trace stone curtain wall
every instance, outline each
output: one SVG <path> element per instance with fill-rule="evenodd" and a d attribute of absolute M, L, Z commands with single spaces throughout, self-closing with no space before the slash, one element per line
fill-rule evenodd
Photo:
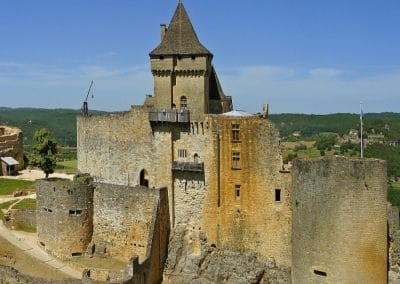
<path fill-rule="evenodd" d="M 158 205 L 160 199 L 159 194 L 159 190 L 151 189 L 144 187 L 130 187 L 106 184 L 96 184 L 94 196 L 94 228 L 93 239 L 91 245 L 94 249 L 94 253 L 111 257 L 126 262 L 134 255 L 138 255 L 142 263 L 147 257 L 147 249 L 152 239 L 151 230 L 157 216 L 153 216 L 153 212 Z M 166 227 L 169 223 L 163 216 L 162 222 Z"/>
<path fill-rule="evenodd" d="M 397 206 L 393 206 L 388 202 L 388 222 L 389 244 L 389 249 L 388 253 L 389 263 L 389 272 L 388 276 L 389 283 L 393 283 L 390 281 L 398 282 L 400 279 L 400 232 L 399 209 Z"/>
<path fill-rule="evenodd" d="M 67 259 L 72 258 L 73 254 L 77 256 L 84 253 L 92 237 L 93 223 L 93 187 L 87 183 L 72 182 L 68 180 L 57 180 L 50 179 L 48 180 L 36 180 L 37 204 L 36 212 L 37 216 L 37 227 L 39 243 L 50 253 L 62 259 Z"/>
<path fill-rule="evenodd" d="M 152 187 L 155 183 L 154 174 L 155 169 L 152 162 L 152 133 L 148 119 L 148 112 L 143 108 L 137 107 L 128 112 L 104 115 L 100 115 L 85 117 L 81 116 L 77 118 L 78 146 L 78 171 L 82 173 L 88 173 L 93 177 L 95 181 L 109 183 L 134 186 L 139 185 L 139 177 L 141 169 L 146 169 L 151 177 L 150 184 Z"/>
<path fill-rule="evenodd" d="M 384 161 L 372 159 L 350 159 L 342 157 L 334 157 L 309 160 L 294 160 L 293 167 L 293 264 L 292 270 L 293 283 L 386 283 L 387 277 L 387 210 L 386 197 L 387 193 L 386 176 L 386 165 Z"/>
<path fill-rule="evenodd" d="M 12 157 L 20 163 L 16 166 L 17 170 L 21 170 L 24 166 L 23 151 L 23 135 L 21 130 L 17 128 L 13 128 L 5 126 L 0 126 L 0 157 L 4 157 L 8 156 Z M 1 176 L 1 169 L 0 174 Z"/>

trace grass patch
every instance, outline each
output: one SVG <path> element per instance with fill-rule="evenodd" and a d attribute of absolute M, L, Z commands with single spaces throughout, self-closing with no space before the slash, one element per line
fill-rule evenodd
<path fill-rule="evenodd" d="M 34 181 L 17 180 L 11 179 L 5 179 L 1 178 L 0 181 L 0 195 L 10 195 L 14 192 L 18 190 L 23 191 L 35 191 Z"/>
<path fill-rule="evenodd" d="M 19 202 L 14 206 L 13 205 L 12 209 L 25 209 L 36 208 L 36 199 L 32 199 L 26 198 L 28 199 L 24 199 Z"/>
<path fill-rule="evenodd" d="M 394 206 L 400 206 L 400 182 L 393 182 L 389 185 L 388 190 L 388 201 Z"/>
<path fill-rule="evenodd" d="M 36 227 L 31 226 L 31 225 L 21 222 L 18 222 L 14 223 L 14 230 L 22 231 L 30 233 L 36 233 Z"/>
<path fill-rule="evenodd" d="M 61 173 L 72 174 L 76 174 L 77 172 L 77 160 L 66 160 L 68 161 L 57 162 L 57 165 L 55 171 Z"/>
<path fill-rule="evenodd" d="M 11 200 L 0 204 L 0 209 L 8 209 L 10 206 L 11 205 L 17 201 L 18 200 Z"/>

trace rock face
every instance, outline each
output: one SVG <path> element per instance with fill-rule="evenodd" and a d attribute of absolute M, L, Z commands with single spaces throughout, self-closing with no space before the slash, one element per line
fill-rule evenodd
<path fill-rule="evenodd" d="M 290 269 L 285 267 L 278 267 L 273 259 L 260 260 L 254 253 L 243 253 L 220 249 L 212 246 L 207 245 L 207 241 L 204 233 L 198 230 L 182 226 L 178 226 L 171 237 L 169 247 L 169 254 L 166 266 L 164 272 L 164 283 L 265 283 L 290 283 Z"/>

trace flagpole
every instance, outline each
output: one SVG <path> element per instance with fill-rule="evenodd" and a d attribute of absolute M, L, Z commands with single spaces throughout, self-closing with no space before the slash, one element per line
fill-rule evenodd
<path fill-rule="evenodd" d="M 361 132 L 360 139 L 360 155 L 362 159 L 363 157 L 364 148 L 363 141 L 363 115 L 362 106 L 362 102 L 360 102 L 360 129 L 361 127 L 360 132 Z"/>

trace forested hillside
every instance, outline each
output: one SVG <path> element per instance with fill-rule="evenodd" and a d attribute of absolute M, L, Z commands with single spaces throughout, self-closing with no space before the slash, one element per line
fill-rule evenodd
<path fill-rule="evenodd" d="M 0 124 L 4 124 L 21 128 L 23 131 L 25 139 L 24 143 L 29 149 L 34 131 L 40 128 L 48 128 L 61 145 L 75 147 L 76 145 L 76 116 L 80 114 L 80 110 L 62 109 L 45 109 L 23 108 L 9 109 L 11 108 L 0 108 Z M 333 132 L 342 135 L 348 133 L 350 129 L 359 129 L 360 120 L 359 115 L 355 114 L 337 113 L 339 114 L 319 115 L 297 114 L 274 114 L 270 115 L 270 119 L 275 122 L 281 132 L 281 136 L 289 140 L 294 138 L 291 134 L 296 131 L 300 131 L 301 135 L 298 139 L 303 140 L 311 139 L 321 132 Z M 387 139 L 400 139 L 400 113 L 367 113 L 364 118 L 365 133 L 371 133 L 372 128 L 377 133 L 383 133 Z M 95 111 L 92 113 L 100 113 Z"/>
<path fill-rule="evenodd" d="M 277 125 L 280 130 L 281 136 L 290 140 L 294 131 L 299 131 L 301 135 L 299 139 L 304 139 L 311 138 L 321 132 L 332 132 L 337 133 L 340 135 L 347 134 L 352 129 L 359 129 L 360 125 L 360 117 L 358 114 L 338 113 L 337 114 L 319 115 L 297 114 L 274 114 L 270 115 L 270 119 Z M 372 133 L 372 128 L 375 133 L 383 133 L 387 139 L 400 139 L 400 113 L 369 113 L 364 115 L 364 127 L 365 133 Z"/>

